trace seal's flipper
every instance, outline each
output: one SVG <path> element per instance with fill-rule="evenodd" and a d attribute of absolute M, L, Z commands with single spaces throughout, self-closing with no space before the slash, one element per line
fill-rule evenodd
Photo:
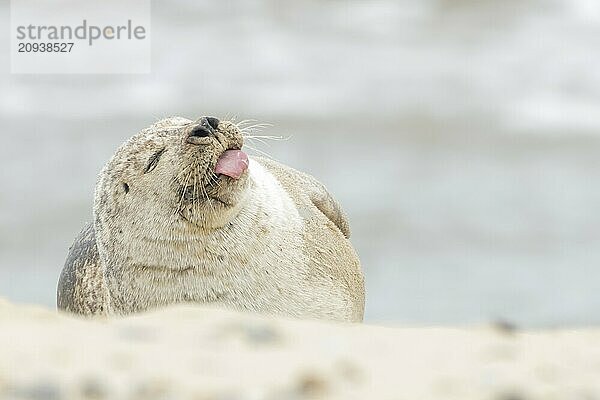
<path fill-rule="evenodd" d="M 346 238 L 350 238 L 350 231 L 349 224 L 346 217 L 339 204 L 322 185 L 315 185 L 315 190 L 311 193 L 310 198 L 311 202 L 330 220 L 337 226 Z"/>
<path fill-rule="evenodd" d="M 57 305 L 59 309 L 77 314 L 94 315 L 103 314 L 107 312 L 106 290 L 98 252 L 96 245 L 95 231 L 92 223 L 88 223 L 80 233 L 69 250 L 68 255 L 57 286 Z"/>

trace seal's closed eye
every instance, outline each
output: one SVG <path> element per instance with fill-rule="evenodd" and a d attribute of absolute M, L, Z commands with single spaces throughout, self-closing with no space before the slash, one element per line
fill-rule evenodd
<path fill-rule="evenodd" d="M 147 166 L 143 173 L 146 173 L 151 172 L 157 165 L 160 158 L 166 149 L 164 148 L 155 153 L 149 158 Z"/>

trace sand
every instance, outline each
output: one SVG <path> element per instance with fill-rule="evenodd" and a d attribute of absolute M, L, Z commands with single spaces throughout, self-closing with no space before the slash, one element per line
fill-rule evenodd
<path fill-rule="evenodd" d="M 196 306 L 180 306 L 131 317 L 109 320 L 87 320 L 59 314 L 53 310 L 16 305 L 0 300 L 0 399 L 213 399 L 217 400 L 256 399 L 492 399 L 497 400 L 562 399 L 600 399 L 600 329 L 519 332 L 507 327 L 389 327 L 280 319 Z"/>

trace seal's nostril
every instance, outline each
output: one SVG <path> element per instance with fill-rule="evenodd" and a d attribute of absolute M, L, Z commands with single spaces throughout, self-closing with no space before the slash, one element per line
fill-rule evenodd
<path fill-rule="evenodd" d="M 202 137 L 200 138 L 207 137 L 211 136 L 219 138 L 216 131 L 220 122 L 217 118 L 213 117 L 203 117 L 198 120 L 199 124 L 193 128 L 190 132 L 188 136 L 189 138 L 196 137 Z"/>
<path fill-rule="evenodd" d="M 205 117 L 208 123 L 213 129 L 217 129 L 220 122 L 218 118 L 212 117 Z"/>
<path fill-rule="evenodd" d="M 188 136 L 193 137 L 206 137 L 210 136 L 212 132 L 211 133 L 210 129 L 201 125 L 197 125 L 199 126 L 194 127 Z"/>

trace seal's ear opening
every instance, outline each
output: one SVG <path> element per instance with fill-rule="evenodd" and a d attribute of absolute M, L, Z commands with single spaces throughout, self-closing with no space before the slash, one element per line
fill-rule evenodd
<path fill-rule="evenodd" d="M 124 190 L 126 194 L 130 192 L 129 191 L 130 189 L 128 184 L 127 183 L 123 183 L 122 185 Z"/>

